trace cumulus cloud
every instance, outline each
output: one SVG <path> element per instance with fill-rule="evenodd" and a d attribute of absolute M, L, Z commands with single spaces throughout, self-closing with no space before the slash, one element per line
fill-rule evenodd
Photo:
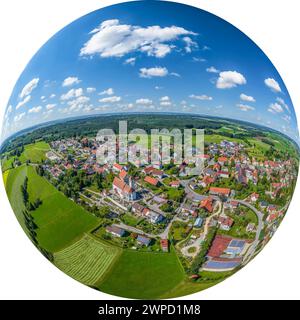
<path fill-rule="evenodd" d="M 77 112 L 84 108 L 88 106 L 88 104 L 87 104 L 90 100 L 90 98 L 85 96 L 80 96 L 75 99 L 70 101 L 68 101 L 69 111 L 70 112 Z"/>
<path fill-rule="evenodd" d="M 243 101 L 250 102 L 256 102 L 255 98 L 251 96 L 249 96 L 243 93 L 240 95 L 240 99 Z"/>
<path fill-rule="evenodd" d="M 99 95 L 113 95 L 114 93 L 114 92 L 113 88 L 109 88 L 99 93 Z"/>
<path fill-rule="evenodd" d="M 185 42 L 186 46 L 185 45 L 185 50 L 187 53 L 191 53 L 193 48 L 198 48 L 198 44 L 189 37 L 185 36 L 187 37 L 183 37 L 183 41 Z"/>
<path fill-rule="evenodd" d="M 79 89 L 70 89 L 67 93 L 62 95 L 61 98 L 61 100 L 68 100 L 70 99 L 79 97 L 83 95 L 83 89 L 81 88 L 77 88 Z"/>
<path fill-rule="evenodd" d="M 14 118 L 14 122 L 18 122 L 27 114 L 24 112 L 22 113 L 21 113 L 15 116 Z"/>
<path fill-rule="evenodd" d="M 171 106 L 172 102 L 171 104 L 171 100 L 169 96 L 164 96 L 160 98 L 160 105 L 163 106 Z"/>
<path fill-rule="evenodd" d="M 5 117 L 4 115 L 5 120 L 8 120 L 10 114 L 12 113 L 13 109 L 12 105 L 9 105 L 5 113 Z"/>
<path fill-rule="evenodd" d="M 278 113 L 282 113 L 284 111 L 282 106 L 278 103 L 274 103 L 270 104 L 270 105 L 268 109 L 268 111 L 274 114 Z"/>
<path fill-rule="evenodd" d="M 87 93 L 92 93 L 96 91 L 96 88 L 92 87 L 88 87 L 86 90 Z"/>
<path fill-rule="evenodd" d="M 28 110 L 28 113 L 39 113 L 42 109 L 42 107 L 40 106 L 36 106 L 38 107 L 34 107 Z"/>
<path fill-rule="evenodd" d="M 109 97 L 106 97 L 99 100 L 100 103 L 113 103 L 121 101 L 121 97 L 117 96 L 113 96 Z"/>
<path fill-rule="evenodd" d="M 287 105 L 283 99 L 278 97 L 276 100 L 279 104 L 285 108 L 290 114 L 291 112 L 289 106 Z"/>
<path fill-rule="evenodd" d="M 289 123 L 290 123 L 291 120 L 291 116 L 287 115 L 284 115 L 282 118 L 283 120 Z"/>
<path fill-rule="evenodd" d="M 47 104 L 46 107 L 47 110 L 51 110 L 56 107 L 56 104 Z"/>
<path fill-rule="evenodd" d="M 271 78 L 268 78 L 264 80 L 265 85 L 271 89 L 272 91 L 277 92 L 281 92 L 281 89 L 279 84 L 275 79 Z"/>
<path fill-rule="evenodd" d="M 141 68 L 140 71 L 140 77 L 145 78 L 160 77 L 164 77 L 168 75 L 168 69 L 164 67 L 155 67 L 151 68 Z"/>
<path fill-rule="evenodd" d="M 147 98 L 140 98 L 142 99 L 138 99 L 136 100 L 136 104 L 143 105 L 150 105 L 152 104 L 152 100 L 151 100 Z"/>
<path fill-rule="evenodd" d="M 220 71 L 213 66 L 210 67 L 205 70 L 209 73 L 219 73 Z"/>
<path fill-rule="evenodd" d="M 21 92 L 19 96 L 20 96 L 21 100 L 22 99 L 27 96 L 31 94 L 31 93 L 37 86 L 39 82 L 39 78 L 35 78 L 33 79 L 25 85 Z"/>
<path fill-rule="evenodd" d="M 56 97 L 56 94 L 52 94 L 48 97 L 52 99 Z"/>
<path fill-rule="evenodd" d="M 236 71 L 222 71 L 224 72 L 220 72 L 219 77 L 217 81 L 216 86 L 219 89 L 228 89 L 236 87 L 238 85 L 243 85 L 247 83 L 246 78 L 240 73 Z"/>
<path fill-rule="evenodd" d="M 98 54 L 101 58 L 114 57 L 121 57 L 129 53 L 137 51 L 146 53 L 149 56 L 154 56 L 158 58 L 162 58 L 172 51 L 175 46 L 171 42 L 175 41 L 184 36 L 193 36 L 198 35 L 181 27 L 173 26 L 169 27 L 151 26 L 145 27 L 129 25 L 130 24 L 121 24 L 118 19 L 102 21 L 99 27 L 91 31 L 92 36 L 84 45 L 81 49 L 80 56 L 93 55 Z"/>
<path fill-rule="evenodd" d="M 179 74 L 175 72 L 171 72 L 170 75 L 173 76 L 177 77 L 181 77 L 180 74 Z"/>
<path fill-rule="evenodd" d="M 214 99 L 210 96 L 206 95 L 197 95 L 191 94 L 189 97 L 193 99 L 201 100 L 205 100 L 210 101 Z"/>
<path fill-rule="evenodd" d="M 255 110 L 255 108 L 251 106 L 244 104 L 237 104 L 237 106 L 240 110 L 245 112 Z"/>
<path fill-rule="evenodd" d="M 130 58 L 129 58 L 125 60 L 124 64 L 130 65 L 134 66 L 136 61 L 136 58 L 134 57 Z"/>
<path fill-rule="evenodd" d="M 76 77 L 68 77 L 63 81 L 62 86 L 65 87 L 71 86 L 77 84 L 78 84 L 82 81 L 80 80 Z"/>
<path fill-rule="evenodd" d="M 16 109 L 17 110 L 21 107 L 27 103 L 31 100 L 31 96 L 29 95 L 27 96 L 21 101 L 17 104 Z"/>

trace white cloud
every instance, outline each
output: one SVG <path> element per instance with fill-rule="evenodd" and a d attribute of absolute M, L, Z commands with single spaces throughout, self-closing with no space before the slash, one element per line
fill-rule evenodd
<path fill-rule="evenodd" d="M 38 107 L 34 107 L 28 110 L 28 113 L 39 113 L 42 109 L 42 107 L 40 106 L 36 106 Z"/>
<path fill-rule="evenodd" d="M 243 101 L 250 102 L 256 102 L 255 98 L 251 96 L 249 96 L 243 93 L 240 95 L 240 99 Z"/>
<path fill-rule="evenodd" d="M 243 104 L 237 104 L 237 106 L 240 110 L 245 112 L 255 110 L 255 108 L 251 106 Z"/>
<path fill-rule="evenodd" d="M 136 104 L 145 105 L 150 105 L 152 104 L 152 100 L 151 100 L 147 98 L 140 98 L 142 99 L 137 99 L 136 102 Z"/>
<path fill-rule="evenodd" d="M 170 101 L 170 98 L 168 96 L 164 96 L 160 98 L 160 101 Z"/>
<path fill-rule="evenodd" d="M 145 78 L 160 77 L 164 77 L 168 75 L 168 71 L 167 68 L 163 67 L 154 67 L 152 68 L 141 68 L 140 71 L 140 77 Z"/>
<path fill-rule="evenodd" d="M 284 115 L 282 118 L 283 120 L 289 123 L 290 123 L 291 120 L 291 116 L 287 115 Z"/>
<path fill-rule="evenodd" d="M 68 77 L 63 81 L 62 86 L 65 87 L 71 86 L 77 84 L 78 84 L 82 81 L 80 80 L 76 77 Z"/>
<path fill-rule="evenodd" d="M 136 58 L 134 57 L 130 58 L 129 58 L 125 60 L 124 64 L 126 64 L 134 66 L 136 61 Z"/>
<path fill-rule="evenodd" d="M 109 88 L 99 93 L 99 95 L 113 95 L 114 93 L 114 92 L 113 88 Z"/>
<path fill-rule="evenodd" d="M 287 105 L 283 99 L 278 97 L 276 100 L 279 104 L 281 104 L 290 114 L 291 112 L 289 106 Z"/>
<path fill-rule="evenodd" d="M 205 70 L 209 73 L 219 73 L 220 71 L 213 66 L 210 67 Z"/>
<path fill-rule="evenodd" d="M 87 93 L 92 93 L 96 91 L 96 88 L 92 87 L 88 87 L 86 90 Z"/>
<path fill-rule="evenodd" d="M 107 20 L 102 22 L 98 28 L 96 28 L 91 32 L 92 36 L 84 45 L 80 52 L 80 56 L 91 55 L 98 54 L 101 58 L 114 57 L 121 57 L 131 52 L 139 51 L 144 52 L 149 56 L 154 56 L 158 58 L 164 57 L 171 52 L 174 47 L 170 42 L 177 40 L 180 36 L 195 35 L 197 34 L 180 27 L 175 26 L 167 27 L 154 26 L 144 27 L 125 24 L 120 24 L 119 20 L 114 19 L 112 20 Z"/>
<path fill-rule="evenodd" d="M 219 77 L 217 81 L 216 86 L 219 89 L 228 89 L 236 87 L 238 85 L 243 85 L 247 83 L 247 82 L 244 76 L 240 73 L 236 71 L 224 71 L 219 74 Z"/>
<path fill-rule="evenodd" d="M 18 122 L 27 114 L 24 112 L 22 113 L 21 113 L 15 116 L 14 118 L 14 122 Z"/>
<path fill-rule="evenodd" d="M 31 100 L 31 96 L 29 95 L 27 96 L 21 101 L 17 104 L 16 109 L 17 110 L 21 107 L 27 103 Z"/>
<path fill-rule="evenodd" d="M 32 91 L 36 88 L 39 82 L 39 78 L 35 78 L 33 79 L 25 85 L 21 92 L 19 96 L 20 96 L 21 100 L 22 99 L 26 96 L 30 95 Z"/>
<path fill-rule="evenodd" d="M 56 107 L 56 104 L 47 104 L 46 107 L 47 110 L 51 110 Z"/>
<path fill-rule="evenodd" d="M 170 75 L 177 77 L 181 77 L 180 74 L 179 74 L 175 72 L 171 72 Z"/>
<path fill-rule="evenodd" d="M 99 100 L 100 103 L 113 103 L 121 101 L 121 97 L 117 96 L 113 96 L 109 97 L 106 97 Z"/>
<path fill-rule="evenodd" d="M 275 79 L 271 78 L 268 78 L 264 80 L 265 85 L 271 89 L 272 91 L 277 92 L 281 92 L 281 89 L 279 84 Z"/>
<path fill-rule="evenodd" d="M 56 94 L 51 94 L 49 98 L 53 99 L 54 98 L 56 97 Z"/>
<path fill-rule="evenodd" d="M 214 99 L 210 96 L 204 95 L 196 95 L 192 94 L 188 97 L 199 100 L 205 100 L 210 101 Z"/>
<path fill-rule="evenodd" d="M 41 96 L 40 98 L 42 101 L 46 101 L 46 97 L 45 96 Z"/>
<path fill-rule="evenodd" d="M 79 89 L 70 89 L 67 93 L 62 95 L 61 98 L 61 100 L 68 100 L 73 98 L 77 98 L 83 95 L 83 89 L 81 88 L 77 88 Z"/>
<path fill-rule="evenodd" d="M 186 47 L 185 45 L 185 50 L 187 53 L 191 53 L 193 48 L 196 48 L 194 49 L 198 48 L 198 44 L 189 37 L 188 38 L 187 36 L 183 38 L 184 43 L 185 41 Z"/>
<path fill-rule="evenodd" d="M 193 57 L 193 61 L 198 62 L 206 62 L 207 60 L 203 58 L 199 57 Z"/>
<path fill-rule="evenodd" d="M 87 104 L 90 100 L 90 98 L 85 96 L 80 96 L 75 99 L 70 101 L 68 101 L 69 108 L 69 112 L 77 112 L 84 108 L 88 106 Z"/>
<path fill-rule="evenodd" d="M 172 102 L 171 104 L 171 100 L 169 96 L 164 96 L 160 98 L 160 105 L 163 106 L 171 106 Z"/>
<path fill-rule="evenodd" d="M 157 90 L 160 90 L 164 88 L 160 86 L 155 86 L 156 91 Z"/>
<path fill-rule="evenodd" d="M 8 120 L 10 114 L 12 113 L 13 109 L 12 105 L 9 105 L 5 113 L 5 117 L 4 115 L 5 120 Z"/>
<path fill-rule="evenodd" d="M 272 105 L 271 103 L 268 109 L 268 111 L 275 114 L 278 113 L 282 113 L 284 111 L 282 106 L 280 104 L 276 103 L 272 103 Z"/>

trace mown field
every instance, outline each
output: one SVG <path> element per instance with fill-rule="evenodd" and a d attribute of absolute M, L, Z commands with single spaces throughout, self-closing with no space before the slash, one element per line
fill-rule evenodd
<path fill-rule="evenodd" d="M 185 276 L 184 272 L 175 252 L 173 250 L 169 253 L 159 253 L 141 252 L 130 250 L 124 250 L 120 258 L 102 282 L 97 287 L 102 291 L 107 293 L 130 298 L 151 299 L 156 299 L 171 290 L 181 282 L 182 282 Z"/>
<path fill-rule="evenodd" d="M 49 144 L 43 141 L 40 141 L 33 144 L 26 145 L 24 148 L 24 150 L 19 159 L 22 163 L 26 162 L 26 160 L 30 160 L 31 162 L 36 163 L 46 159 L 46 157 L 45 155 L 48 150 L 50 150 L 50 148 Z"/>
<path fill-rule="evenodd" d="M 54 262 L 57 267 L 70 276 L 84 284 L 92 286 L 101 279 L 117 258 L 121 251 L 121 249 L 105 244 L 94 238 L 91 235 L 85 234 L 82 238 L 68 247 L 54 254 Z"/>
<path fill-rule="evenodd" d="M 81 237 L 83 233 L 88 231 L 96 227 L 98 223 L 98 219 L 93 216 L 82 208 L 66 197 L 53 186 L 45 179 L 37 174 L 32 166 L 26 166 L 24 165 L 10 171 L 7 181 L 6 189 L 13 209 L 18 219 L 23 227 L 22 216 L 22 211 L 24 207 L 22 196 L 20 188 L 24 181 L 26 174 L 28 178 L 28 191 L 32 202 L 39 198 L 42 200 L 42 205 L 36 210 L 32 212 L 35 222 L 38 226 L 37 233 L 39 244 L 45 249 L 51 252 L 56 252 L 64 248 Z"/>

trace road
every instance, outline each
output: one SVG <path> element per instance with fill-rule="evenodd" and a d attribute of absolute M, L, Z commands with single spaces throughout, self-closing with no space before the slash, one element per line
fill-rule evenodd
<path fill-rule="evenodd" d="M 259 242 L 259 238 L 261 231 L 264 226 L 263 218 L 263 214 L 253 206 L 249 203 L 245 201 L 241 200 L 234 199 L 234 201 L 236 201 L 241 204 L 248 207 L 249 208 L 255 213 L 258 219 L 258 224 L 255 239 L 246 253 L 243 259 L 243 264 L 247 264 L 253 256 L 254 253 Z"/>

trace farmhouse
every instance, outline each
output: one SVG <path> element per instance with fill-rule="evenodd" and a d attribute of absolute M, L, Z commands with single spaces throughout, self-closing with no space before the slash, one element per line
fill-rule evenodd
<path fill-rule="evenodd" d="M 220 224 L 220 229 L 227 231 L 229 231 L 234 222 L 234 220 L 232 218 L 223 216 L 220 216 L 218 220 L 219 226 Z"/>
<path fill-rule="evenodd" d="M 221 235 L 216 235 L 211 246 L 207 255 L 209 256 L 207 257 L 220 257 L 228 246 L 232 239 L 233 238 Z"/>
<path fill-rule="evenodd" d="M 206 210 L 210 213 L 214 212 L 213 211 L 213 199 L 210 197 L 207 198 L 201 201 L 200 206 L 200 208 L 202 208 Z"/>
<path fill-rule="evenodd" d="M 203 270 L 208 271 L 221 272 L 230 271 L 234 269 L 240 265 L 242 261 L 242 258 L 226 259 L 228 258 L 213 258 L 205 263 L 203 266 Z"/>
<path fill-rule="evenodd" d="M 180 181 L 176 180 L 174 181 L 172 181 L 168 184 L 172 187 L 175 188 L 179 188 L 180 184 Z"/>

